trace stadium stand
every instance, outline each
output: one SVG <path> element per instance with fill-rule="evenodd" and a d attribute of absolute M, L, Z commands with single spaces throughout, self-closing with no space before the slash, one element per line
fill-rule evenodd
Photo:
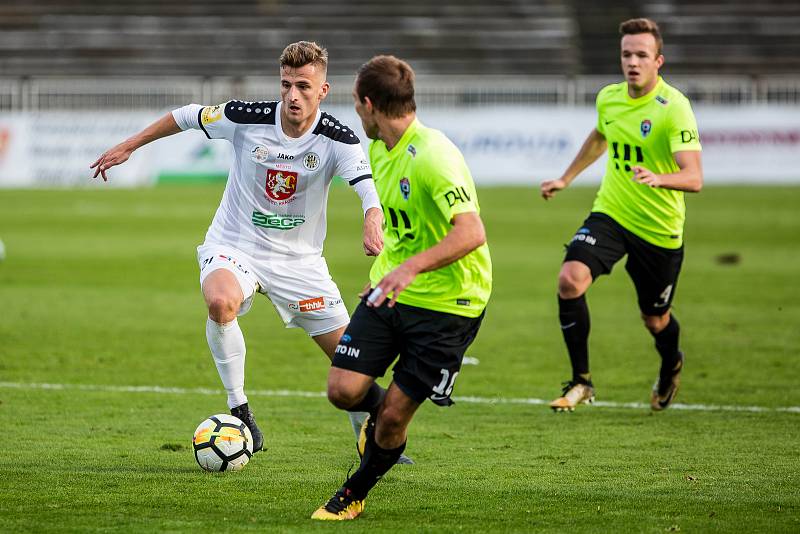
<path fill-rule="evenodd" d="M 349 88 L 355 68 L 376 53 L 393 53 L 410 61 L 418 73 L 420 100 L 440 105 L 531 104 L 590 104 L 598 87 L 619 78 L 617 26 L 622 19 L 646 15 L 660 22 L 667 38 L 665 75 L 697 101 L 732 103 L 800 101 L 800 4 L 795 0 L 673 0 L 645 1 L 467 0 L 345 1 L 219 0 L 38 0 L 34 2 L 0 0 L 0 109 L 80 108 L 85 107 L 124 108 L 165 107 L 190 100 L 208 102 L 231 97 L 274 98 L 277 57 L 286 43 L 302 39 L 316 40 L 329 48 L 331 79 L 339 79 L 330 101 L 349 102 Z"/>

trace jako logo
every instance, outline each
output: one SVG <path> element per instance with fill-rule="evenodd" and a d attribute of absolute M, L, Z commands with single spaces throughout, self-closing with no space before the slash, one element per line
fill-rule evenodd
<path fill-rule="evenodd" d="M 342 345 L 337 345 L 335 353 L 353 357 L 354 358 L 358 358 L 361 350 L 353 347 L 349 347 Z"/>
<path fill-rule="evenodd" d="M 290 161 L 294 159 L 295 156 L 282 153 L 279 153 L 276 157 L 276 159 L 290 160 Z"/>

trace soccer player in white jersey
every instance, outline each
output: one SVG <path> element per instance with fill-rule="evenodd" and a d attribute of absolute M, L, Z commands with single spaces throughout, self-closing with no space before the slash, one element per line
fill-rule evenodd
<path fill-rule="evenodd" d="M 107 181 L 107 170 L 126 161 L 134 150 L 152 141 L 190 128 L 201 130 L 210 138 L 228 139 L 233 145 L 234 157 L 224 194 L 203 244 L 198 247 L 201 287 L 208 309 L 206 336 L 212 355 L 226 392 L 231 413 L 244 421 L 252 431 L 255 451 L 263 447 L 263 436 L 254 419 L 244 389 L 245 342 L 236 317 L 247 312 L 257 291 L 268 296 L 287 327 L 302 327 L 331 359 L 350 318 L 321 253 L 326 231 L 326 204 L 332 176 L 341 176 L 359 193 L 364 213 L 363 247 L 366 254 L 375 257 L 383 248 L 382 211 L 371 174 L 371 169 L 354 131 L 318 108 L 330 89 L 326 81 L 327 51 L 315 43 L 303 41 L 287 45 L 280 58 L 281 102 L 250 102 L 232 101 L 214 106 L 187 105 L 167 114 L 136 135 L 105 152 L 90 168 Z M 376 385 L 350 415 L 356 430 L 367 413 L 381 401 L 386 391 Z"/>

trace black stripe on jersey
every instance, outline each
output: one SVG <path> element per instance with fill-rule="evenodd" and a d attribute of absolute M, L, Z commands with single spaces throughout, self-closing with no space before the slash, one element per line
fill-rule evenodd
<path fill-rule="evenodd" d="M 320 120 L 312 133 L 318 135 L 323 135 L 336 141 L 348 144 L 359 144 L 360 140 L 350 128 L 340 122 L 334 117 L 322 111 Z"/>
<path fill-rule="evenodd" d="M 370 174 L 366 174 L 357 177 L 347 183 L 352 186 L 364 180 L 368 179 L 372 179 L 374 177 Z"/>
<path fill-rule="evenodd" d="M 201 107 L 200 111 L 199 109 L 197 120 L 200 127 L 205 134 L 209 139 L 212 139 L 210 135 L 209 135 L 202 122 L 202 113 L 205 108 L 206 107 Z"/>
<path fill-rule="evenodd" d="M 225 116 L 233 122 L 241 124 L 275 124 L 275 118 L 277 106 L 277 102 L 249 102 L 233 100 L 226 104 L 225 109 Z"/>

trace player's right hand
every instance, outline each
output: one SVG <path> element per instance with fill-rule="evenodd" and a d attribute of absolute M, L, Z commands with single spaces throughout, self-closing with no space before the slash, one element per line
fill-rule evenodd
<path fill-rule="evenodd" d="M 550 198 L 554 197 L 557 192 L 563 189 L 567 186 L 566 182 L 562 179 L 556 179 L 542 182 L 540 188 L 541 197 L 548 201 Z"/>
<path fill-rule="evenodd" d="M 97 178 L 98 174 L 102 176 L 103 180 L 107 181 L 106 171 L 112 167 L 123 163 L 128 160 L 134 149 L 128 147 L 126 141 L 115 146 L 104 153 L 94 163 L 90 165 L 90 169 L 95 168 L 93 178 Z"/>

